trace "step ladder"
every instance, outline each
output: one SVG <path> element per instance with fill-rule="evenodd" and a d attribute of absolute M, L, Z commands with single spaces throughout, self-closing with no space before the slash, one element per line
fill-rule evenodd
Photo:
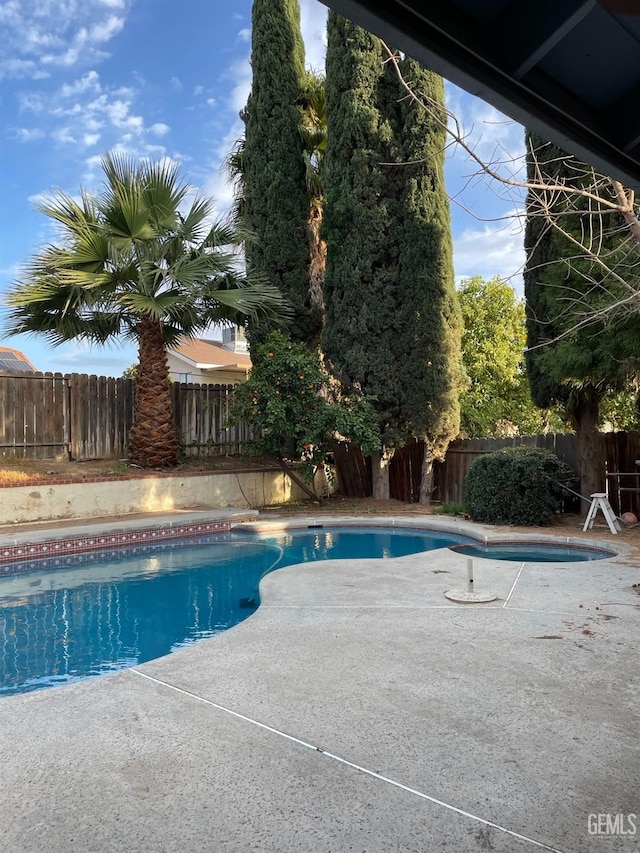
<path fill-rule="evenodd" d="M 599 508 L 601 510 L 606 520 L 612 534 L 616 534 L 621 530 L 620 525 L 616 517 L 610 504 L 606 493 L 595 493 L 591 495 L 592 501 L 584 524 L 583 531 L 584 532 L 593 527 L 595 517 Z"/>

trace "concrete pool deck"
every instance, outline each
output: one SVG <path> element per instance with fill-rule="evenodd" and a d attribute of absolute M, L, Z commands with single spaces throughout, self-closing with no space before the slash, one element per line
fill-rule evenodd
<path fill-rule="evenodd" d="M 632 585 L 640 581 L 640 569 L 624 557 L 560 565 L 474 560 L 477 589 L 491 589 L 499 598 L 490 605 L 460 605 L 447 601 L 443 592 L 466 584 L 466 558 L 447 549 L 390 560 L 328 561 L 284 568 L 261 582 L 262 607 L 246 621 L 216 637 L 166 657 L 99 679 L 0 700 L 0 849 L 9 853 L 86 851 L 105 852 L 273 851 L 279 853 L 377 851 L 556 851 L 580 853 L 640 850 L 640 689 L 638 683 L 640 600 Z M 411 517 L 409 525 L 446 526 L 440 519 Z"/>

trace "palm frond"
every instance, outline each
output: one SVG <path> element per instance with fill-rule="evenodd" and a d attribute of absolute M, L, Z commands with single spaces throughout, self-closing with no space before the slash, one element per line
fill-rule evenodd
<path fill-rule="evenodd" d="M 209 311 L 213 312 L 212 319 L 215 319 L 216 303 L 247 317 L 268 319 L 274 321 L 279 320 L 286 324 L 292 314 L 292 308 L 277 288 L 269 284 L 255 283 L 235 286 L 228 289 L 218 288 L 212 296 L 208 305 L 209 300 L 204 301 Z"/>
<path fill-rule="evenodd" d="M 27 265 L 23 279 L 13 283 L 5 299 L 9 309 L 5 325 L 8 333 L 26 332 L 42 335 L 54 345 L 77 337 L 103 344 L 117 335 L 137 338 L 148 319 L 161 323 L 166 342 L 195 333 L 211 321 L 241 322 L 244 316 L 259 316 L 271 323 L 286 322 L 292 311 L 276 288 L 259 279 L 247 279 L 240 271 L 238 246 L 251 236 L 227 220 L 210 223 L 213 201 L 196 194 L 184 217 L 178 208 L 192 188 L 181 180 L 177 166 L 170 161 L 138 164 L 122 154 L 112 152 L 103 159 L 105 182 L 103 190 L 96 198 L 82 191 L 80 201 L 58 191 L 39 204 L 40 210 L 61 225 L 61 240 L 35 254 Z"/>
<path fill-rule="evenodd" d="M 178 232 L 181 239 L 191 243 L 202 243 L 206 237 L 208 225 L 207 221 L 212 212 L 214 207 L 213 200 L 202 196 L 198 195 L 193 201 L 189 210 L 182 220 Z"/>
<path fill-rule="evenodd" d="M 139 180 L 142 191 L 141 195 L 151 221 L 161 230 L 174 230 L 178 227 L 179 219 L 178 211 L 181 204 L 191 189 L 189 184 L 180 181 L 179 165 L 167 158 L 159 161 L 143 164 L 140 170 Z"/>

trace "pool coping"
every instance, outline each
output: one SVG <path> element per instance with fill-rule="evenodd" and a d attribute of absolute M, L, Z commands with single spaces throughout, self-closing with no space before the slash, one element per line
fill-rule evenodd
<path fill-rule="evenodd" d="M 298 516 L 276 519 L 260 519 L 258 510 L 218 509 L 204 509 L 199 511 L 151 517 L 147 519 L 122 519 L 73 525 L 78 535 L 69 536 L 69 527 L 24 530 L 14 533 L 0 534 L 0 577 L 61 568 L 65 557 L 124 547 L 156 544 L 161 542 L 228 532 L 235 529 L 255 533 L 264 533 L 279 530 L 319 529 L 333 527 L 384 527 L 399 529 L 433 530 L 467 536 L 481 545 L 545 544 L 604 551 L 603 560 L 625 559 L 632 549 L 624 543 L 614 543 L 579 536 L 559 536 L 555 534 L 494 531 L 488 526 L 461 519 L 444 518 L 428 514 L 411 516 Z M 42 561 L 49 559 L 54 562 L 43 566 Z"/>

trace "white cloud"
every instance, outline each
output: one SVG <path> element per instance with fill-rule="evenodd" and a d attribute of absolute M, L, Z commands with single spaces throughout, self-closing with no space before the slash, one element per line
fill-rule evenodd
<path fill-rule="evenodd" d="M 205 87 L 202 85 L 197 85 L 194 87 L 193 94 L 195 96 L 197 96 L 203 93 Z"/>
<path fill-rule="evenodd" d="M 35 79 L 42 78 L 49 76 L 48 74 L 39 70 L 34 60 L 26 60 L 14 57 L 11 57 L 4 60 L 0 60 L 0 80 L 4 77 L 24 77 L 28 76 Z"/>
<path fill-rule="evenodd" d="M 509 281 L 522 297 L 522 272 L 525 261 L 522 226 L 514 210 L 515 219 L 501 224 L 491 223 L 467 228 L 454 236 L 454 264 L 456 280 L 475 275 L 491 278 L 497 275 Z"/>
<path fill-rule="evenodd" d="M 250 28 L 243 28 L 238 33 L 238 40 L 248 42 L 251 37 L 251 32 Z"/>
<path fill-rule="evenodd" d="M 56 70 L 98 62 L 110 54 L 96 46 L 104 45 L 114 38 L 124 28 L 126 11 L 131 0 L 9 0 L 0 7 L 0 23 L 3 27 L 3 38 L 0 47 L 0 78 L 5 77 L 40 79 Z M 121 14 L 113 14 L 116 8 Z"/>
<path fill-rule="evenodd" d="M 45 108 L 45 102 L 43 97 L 37 93 L 29 92 L 24 93 L 18 93 L 19 112 L 32 112 L 37 114 L 42 112 Z"/>
<path fill-rule="evenodd" d="M 12 138 L 20 142 L 29 142 L 37 140 L 46 135 L 41 128 L 14 128 L 9 132 Z"/>
<path fill-rule="evenodd" d="M 151 134 L 161 137 L 165 135 L 171 130 L 168 124 L 162 123 L 156 123 L 152 125 L 148 129 Z"/>
<path fill-rule="evenodd" d="M 71 97 L 89 91 L 99 92 L 101 89 L 98 72 L 92 70 L 87 73 L 77 80 L 70 84 L 65 84 L 60 88 L 59 93 L 61 97 Z"/>
<path fill-rule="evenodd" d="M 212 107 L 216 105 L 217 102 L 215 98 L 209 98 L 205 101 L 207 105 Z"/>
<path fill-rule="evenodd" d="M 123 29 L 124 23 L 124 18 L 113 15 L 104 21 L 94 24 L 90 29 L 87 37 L 89 41 L 99 43 L 108 41 L 116 35 Z"/>
<path fill-rule="evenodd" d="M 19 96 L 20 111 L 26 116 L 30 114 L 37 117 L 37 129 L 28 128 L 29 122 L 22 120 L 13 137 L 25 142 L 46 135 L 58 145 L 64 146 L 71 151 L 75 145 L 84 150 L 99 143 L 106 151 L 121 144 L 131 156 L 147 156 L 166 153 L 165 147 L 156 145 L 156 141 L 169 135 L 172 127 L 167 123 L 158 121 L 147 124 L 144 117 L 137 108 L 139 90 L 129 86 L 111 86 L 103 82 L 98 72 L 94 68 L 48 93 L 46 99 L 40 92 L 22 92 Z M 95 164 L 88 164 L 89 174 L 93 174 Z"/>
<path fill-rule="evenodd" d="M 230 109 L 237 113 L 244 108 L 251 90 L 252 74 L 250 62 L 248 56 L 234 61 L 225 74 L 225 79 L 231 79 L 232 83 L 232 87 L 228 102 Z"/>
<path fill-rule="evenodd" d="M 41 192 L 28 196 L 29 203 L 35 207 L 50 200 L 50 195 L 45 192 Z"/>
<path fill-rule="evenodd" d="M 76 139 L 69 127 L 64 127 L 53 130 L 50 137 L 56 142 L 64 145 L 76 143 Z"/>
<path fill-rule="evenodd" d="M 300 0 L 300 14 L 302 35 L 305 43 L 306 65 L 319 72 L 324 72 L 326 49 L 326 30 L 327 8 L 316 0 Z"/>

